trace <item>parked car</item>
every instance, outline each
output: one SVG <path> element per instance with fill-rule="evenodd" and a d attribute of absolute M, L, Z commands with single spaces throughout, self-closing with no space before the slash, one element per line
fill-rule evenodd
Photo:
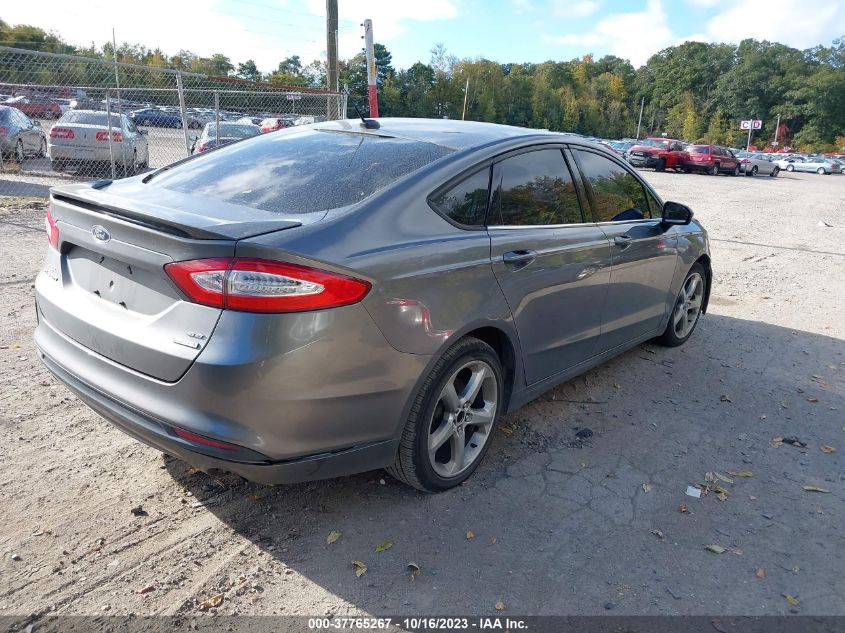
<path fill-rule="evenodd" d="M 740 171 L 747 176 L 766 175 L 773 177 L 777 176 L 780 170 L 779 166 L 768 156 L 761 154 L 749 152 L 740 152 L 735 155 L 740 163 Z"/>
<path fill-rule="evenodd" d="M 629 150 L 637 144 L 637 141 L 622 140 L 617 141 L 608 141 L 607 145 L 617 153 L 623 156 L 627 161 Z"/>
<path fill-rule="evenodd" d="M 10 106 L 16 108 L 29 117 L 36 118 L 57 118 L 61 116 L 63 112 L 60 104 L 54 100 L 23 96 L 16 96 L 1 105 Z"/>
<path fill-rule="evenodd" d="M 259 117 L 249 116 L 242 116 L 235 121 L 241 123 L 252 124 L 256 125 L 260 127 L 261 123 L 264 121 L 265 117 L 257 116 Z"/>
<path fill-rule="evenodd" d="M 146 108 L 131 112 L 129 116 L 136 125 L 141 126 L 148 126 L 182 128 L 182 119 L 180 115 L 175 113 L 169 112 L 156 108 Z"/>
<path fill-rule="evenodd" d="M 199 153 L 246 138 L 258 135 L 262 132 L 258 126 L 250 123 L 224 122 L 220 121 L 218 138 L 218 126 L 216 122 L 208 123 L 204 128 L 202 134 L 194 143 L 191 148 L 191 153 Z"/>
<path fill-rule="evenodd" d="M 783 170 L 790 172 L 796 171 L 801 172 L 814 172 L 821 175 L 834 173 L 835 168 L 833 163 L 829 159 L 818 157 L 809 157 L 794 156 L 782 159 L 777 162 L 778 166 Z"/>
<path fill-rule="evenodd" d="M 0 105 L 0 150 L 4 159 L 13 158 L 21 164 L 27 156 L 43 157 L 47 147 L 45 134 L 38 121 L 33 121 L 22 112 L 14 107 Z"/>
<path fill-rule="evenodd" d="M 109 135 L 109 115 L 102 111 L 70 110 L 50 129 L 48 145 L 52 169 L 59 172 L 76 168 L 90 173 L 97 167 L 109 164 L 113 158 L 118 169 L 125 175 L 132 175 L 147 165 L 149 160 L 148 143 L 144 132 L 138 130 L 134 123 L 124 114 L 111 114 L 111 143 Z"/>
<path fill-rule="evenodd" d="M 631 164 L 637 167 L 655 168 L 658 172 L 668 168 L 675 169 L 681 169 L 688 160 L 688 156 L 683 142 L 678 140 L 665 138 L 649 138 L 638 142 L 628 150 L 628 159 Z"/>
<path fill-rule="evenodd" d="M 260 131 L 264 133 L 294 126 L 294 122 L 292 119 L 280 117 L 270 117 L 262 120 L 260 124 Z"/>
<path fill-rule="evenodd" d="M 710 175 L 727 174 L 738 176 L 741 171 L 740 162 L 730 149 L 714 145 L 702 144 L 694 144 L 687 147 L 687 156 L 683 165 L 685 171 L 700 171 Z"/>
<path fill-rule="evenodd" d="M 53 187 L 47 217 L 49 249 L 35 286 L 38 321 L 34 339 L 44 365 L 98 413 L 134 437 L 205 470 L 229 470 L 254 481 L 276 483 L 337 476 L 386 466 L 396 478 L 425 491 L 442 491 L 466 481 L 485 455 L 500 416 L 520 407 L 556 385 L 648 339 L 675 347 L 687 341 L 708 304 L 711 275 L 707 233 L 685 205 L 662 200 L 628 164 L 604 149 L 569 136 L 485 123 L 418 119 L 383 119 L 374 130 L 355 120 L 318 123 L 251 138 L 131 180 Z"/>

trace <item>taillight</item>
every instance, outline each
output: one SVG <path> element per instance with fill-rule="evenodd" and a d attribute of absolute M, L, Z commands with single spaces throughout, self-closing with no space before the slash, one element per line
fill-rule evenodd
<path fill-rule="evenodd" d="M 743 159 L 739 162 L 742 164 L 748 164 L 752 162 L 748 159 Z"/>
<path fill-rule="evenodd" d="M 52 216 L 50 207 L 48 206 L 46 211 L 45 222 L 45 228 L 50 246 L 58 251 L 59 232 L 58 228 Z"/>
<path fill-rule="evenodd" d="M 210 306 L 241 311 L 275 313 L 317 310 L 353 304 L 363 299 L 371 287 L 368 282 L 343 275 L 300 265 L 259 259 L 235 258 L 217 258 L 169 263 L 164 268 L 169 276 L 191 301 Z"/>
<path fill-rule="evenodd" d="M 74 139 L 75 135 L 73 130 L 68 128 L 56 127 L 52 127 L 48 135 L 52 138 L 63 139 Z"/>
<path fill-rule="evenodd" d="M 198 146 L 197 150 L 198 152 L 202 152 L 209 148 L 208 147 L 206 144 L 202 144 Z"/>
<path fill-rule="evenodd" d="M 7 135 L 8 131 L 8 129 L 4 127 L 0 127 L 0 136 L 4 136 Z"/>
<path fill-rule="evenodd" d="M 96 140 L 101 141 L 108 141 L 109 136 L 107 131 L 98 131 L 95 136 Z M 122 134 L 119 132 L 112 132 L 112 141 L 116 143 L 122 142 Z"/>

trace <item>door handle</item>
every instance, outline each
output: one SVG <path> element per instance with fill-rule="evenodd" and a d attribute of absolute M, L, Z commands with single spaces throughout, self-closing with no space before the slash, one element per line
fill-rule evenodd
<path fill-rule="evenodd" d="M 621 248 L 627 248 L 631 244 L 634 239 L 627 235 L 623 235 L 621 236 L 616 236 L 614 239 L 614 243 Z"/>
<path fill-rule="evenodd" d="M 533 262 L 537 255 L 535 251 L 527 250 L 518 250 L 514 251 L 510 251 L 503 254 L 502 261 L 506 264 L 524 266 Z"/>

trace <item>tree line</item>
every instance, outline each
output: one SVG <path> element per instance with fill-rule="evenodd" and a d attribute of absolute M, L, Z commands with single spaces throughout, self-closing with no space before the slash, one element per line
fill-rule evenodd
<path fill-rule="evenodd" d="M 380 116 L 459 118 L 578 133 L 605 138 L 634 137 L 644 99 L 640 137 L 646 134 L 743 147 L 747 133 L 739 129 L 741 119 L 762 119 L 763 127 L 754 134 L 758 146 L 766 146 L 773 140 L 777 118 L 782 119 L 778 135 L 780 144 L 811 151 L 839 150 L 845 147 L 845 36 L 828 45 L 801 50 L 775 42 L 747 39 L 737 44 L 688 42 L 665 49 L 650 57 L 645 65 L 635 69 L 630 62 L 612 55 L 536 63 L 501 63 L 483 59 L 457 59 L 442 44 L 434 47 L 427 62 L 418 61 L 406 69 L 394 68 L 390 51 L 382 44 L 375 44 Z M 317 88 L 326 86 L 325 62 L 317 60 L 305 65 L 297 55 L 286 58 L 271 73 L 261 73 L 252 59 L 238 64 L 222 53 L 205 58 L 184 49 L 172 55 L 137 44 L 124 43 L 116 49 L 119 61 L 207 74 Z M 28 25 L 10 26 L 0 20 L 0 45 L 110 59 L 114 53 L 111 43 L 81 47 L 69 45 L 56 35 Z M 364 51 L 339 62 L 340 83 L 350 90 L 350 102 L 368 115 Z"/>

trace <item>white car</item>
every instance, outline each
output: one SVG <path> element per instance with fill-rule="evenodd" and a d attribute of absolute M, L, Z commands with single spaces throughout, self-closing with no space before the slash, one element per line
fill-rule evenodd
<path fill-rule="evenodd" d="M 138 130 L 134 123 L 124 114 L 111 113 L 111 140 L 109 136 L 109 124 L 107 112 L 88 110 L 71 110 L 64 114 L 50 130 L 48 136 L 48 153 L 53 171 L 65 171 L 69 169 L 90 170 L 97 165 L 106 166 L 113 158 L 117 170 L 123 175 L 133 175 L 148 165 L 149 159 L 148 143 L 145 131 Z"/>

